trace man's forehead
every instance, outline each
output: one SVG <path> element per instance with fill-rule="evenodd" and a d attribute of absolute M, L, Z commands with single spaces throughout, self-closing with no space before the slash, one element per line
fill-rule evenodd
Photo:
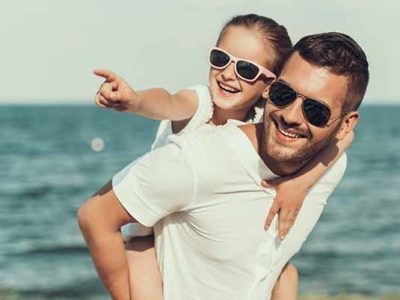
<path fill-rule="evenodd" d="M 289 80 L 296 82 L 307 82 L 312 83 L 316 86 L 322 86 L 329 78 L 333 74 L 326 68 L 319 66 L 314 65 L 305 60 L 300 54 L 296 52 L 289 58 L 284 67 L 279 78 Z"/>

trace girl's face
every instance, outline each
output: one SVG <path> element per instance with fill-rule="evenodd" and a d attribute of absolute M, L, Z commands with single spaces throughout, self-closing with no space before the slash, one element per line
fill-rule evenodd
<path fill-rule="evenodd" d="M 254 82 L 249 82 L 238 78 L 235 72 L 235 67 L 233 61 L 224 69 L 221 70 L 210 67 L 209 80 L 211 94 L 215 105 L 224 110 L 248 110 L 260 97 L 262 93 L 270 82 L 264 76 L 260 76 Z M 229 26 L 217 46 L 236 57 L 252 61 L 269 69 L 274 55 L 274 49 L 262 38 L 261 34 L 252 29 L 248 29 L 242 26 Z"/>

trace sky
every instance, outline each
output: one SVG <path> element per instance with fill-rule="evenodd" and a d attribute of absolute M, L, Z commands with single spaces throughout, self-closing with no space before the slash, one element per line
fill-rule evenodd
<path fill-rule="evenodd" d="M 103 81 L 92 74 L 93 68 L 107 68 L 121 75 L 136 89 L 163 87 L 172 92 L 201 83 L 207 83 L 208 67 L 207 59 L 208 49 L 214 45 L 221 28 L 232 16 L 245 13 L 256 13 L 270 17 L 286 27 L 293 42 L 308 34 L 331 31 L 339 31 L 350 35 L 359 43 L 366 53 L 370 64 L 370 82 L 364 103 L 371 104 L 400 104 L 400 89 L 396 89 L 400 62 L 396 55 L 400 55 L 400 40 L 398 33 L 400 29 L 400 0 L 278 0 L 166 0 L 150 1 L 120 0 L 116 1 L 92 0 L 2 0 L 0 4 L 0 104 L 9 103 L 74 103 L 92 104 L 95 92 Z"/>

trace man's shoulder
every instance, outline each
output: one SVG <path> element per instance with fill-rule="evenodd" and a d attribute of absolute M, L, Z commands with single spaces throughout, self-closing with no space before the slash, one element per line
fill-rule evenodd
<path fill-rule="evenodd" d="M 253 148 L 257 149 L 257 139 L 255 134 L 254 125 L 250 124 L 243 125 L 232 121 L 222 126 L 214 127 L 213 129 L 204 131 L 196 137 L 193 141 L 196 145 L 196 147 L 203 147 L 210 150 L 219 152 L 223 151 L 227 151 L 226 155 L 244 151 L 244 150 L 253 152 Z"/>
<path fill-rule="evenodd" d="M 263 128 L 263 123 L 258 123 L 256 124 L 244 124 L 237 126 L 239 130 L 240 130 L 244 133 L 247 138 L 252 144 L 256 151 L 258 151 L 258 138 Z"/>
<path fill-rule="evenodd" d="M 226 142 L 226 138 L 230 138 L 239 140 L 244 138 L 243 134 L 240 134 L 241 130 L 233 123 L 229 123 L 221 126 L 215 126 L 208 124 L 200 127 L 193 131 L 180 135 L 171 135 L 169 138 L 169 142 L 172 143 L 181 148 L 187 148 L 200 146 L 205 147 L 214 147 L 218 145 Z M 213 141 L 213 143 L 209 142 Z"/>
<path fill-rule="evenodd" d="M 193 176 L 193 166 L 191 157 L 187 155 L 185 149 L 175 144 L 171 143 L 147 153 L 133 162 L 115 176 L 115 182 L 119 182 L 126 181 L 131 187 L 134 182 L 145 193 L 153 196 L 157 194 L 168 193 L 174 194 L 178 190 L 185 188 L 191 190 L 194 183 Z"/>
<path fill-rule="evenodd" d="M 251 156 L 255 153 L 251 142 L 241 129 L 234 125 L 229 124 L 219 127 L 208 126 L 200 129 L 192 133 L 179 136 L 175 136 L 171 137 L 170 142 L 174 144 L 174 146 L 180 149 L 182 155 L 193 165 L 202 170 L 217 166 L 225 166 L 234 164 L 241 165 L 236 162 L 242 161 L 242 156 L 246 157 Z"/>

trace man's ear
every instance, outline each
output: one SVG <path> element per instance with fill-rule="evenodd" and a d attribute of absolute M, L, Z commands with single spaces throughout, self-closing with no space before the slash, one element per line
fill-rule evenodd
<path fill-rule="evenodd" d="M 337 134 L 336 133 L 336 137 L 338 140 L 342 140 L 346 135 L 348 133 L 353 130 L 353 129 L 357 123 L 359 118 L 359 113 L 355 111 L 348 113 L 342 122 L 341 126 Z"/>

